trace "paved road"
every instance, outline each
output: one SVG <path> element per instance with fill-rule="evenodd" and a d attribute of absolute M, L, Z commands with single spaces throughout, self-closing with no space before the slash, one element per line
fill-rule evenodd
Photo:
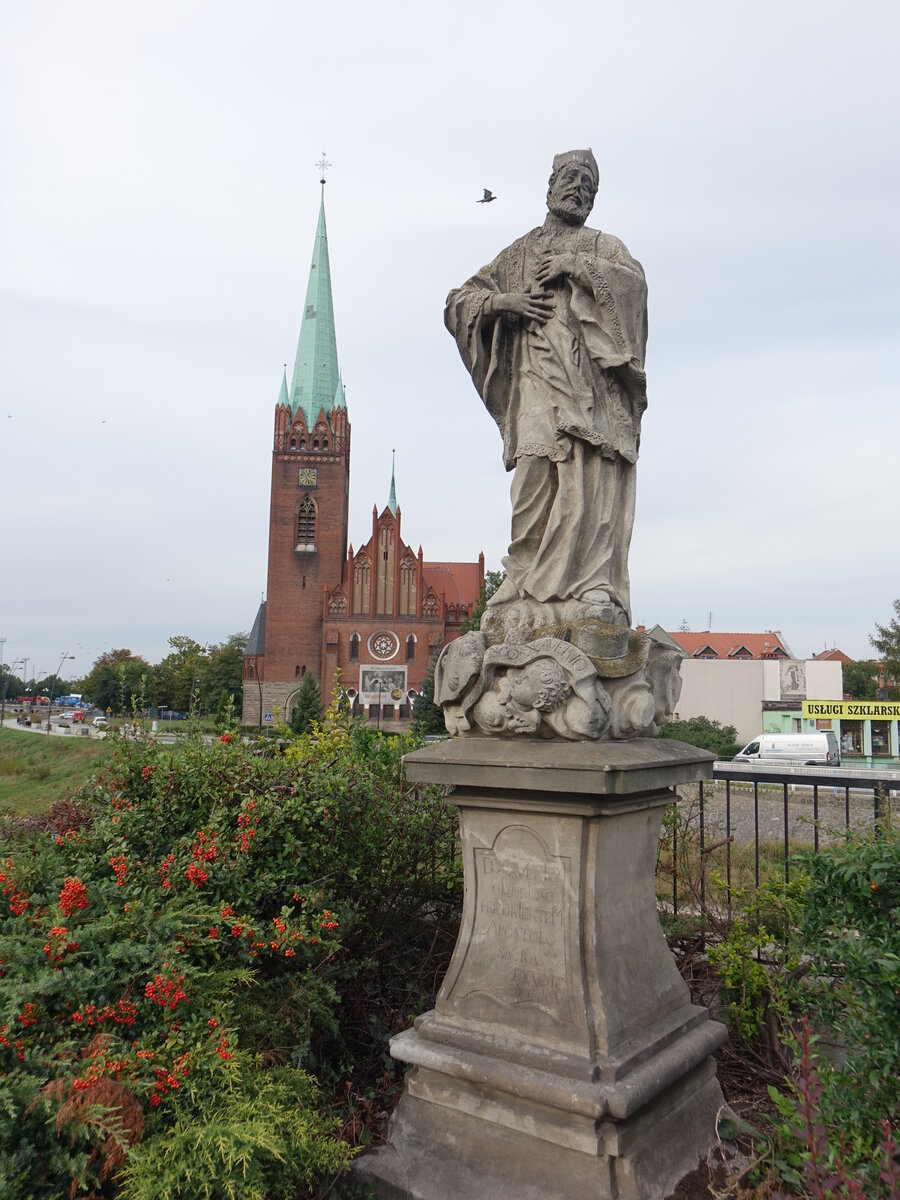
<path fill-rule="evenodd" d="M 58 716 L 54 714 L 51 718 L 51 736 L 57 736 L 102 738 L 106 736 L 104 731 L 94 729 L 93 726 L 73 725 L 60 725 Z M 41 733 L 47 737 L 46 720 L 44 715 L 40 725 L 22 725 L 18 724 L 15 717 L 7 717 L 2 727 L 21 732 Z M 87 728 L 87 733 L 83 732 Z"/>

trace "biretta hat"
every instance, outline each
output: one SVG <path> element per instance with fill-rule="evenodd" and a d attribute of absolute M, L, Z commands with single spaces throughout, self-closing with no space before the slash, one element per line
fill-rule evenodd
<path fill-rule="evenodd" d="M 553 160 L 553 170 L 554 174 L 567 164 L 572 162 L 587 166 L 593 174 L 595 182 L 599 182 L 599 169 L 591 148 L 576 150 L 572 150 L 556 155 Z"/>

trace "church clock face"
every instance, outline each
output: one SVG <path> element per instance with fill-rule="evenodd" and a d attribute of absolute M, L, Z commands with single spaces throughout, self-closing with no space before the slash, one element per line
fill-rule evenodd
<path fill-rule="evenodd" d="M 315 487 L 317 484 L 317 468 L 301 467 L 299 470 L 299 486 L 304 487 Z"/>

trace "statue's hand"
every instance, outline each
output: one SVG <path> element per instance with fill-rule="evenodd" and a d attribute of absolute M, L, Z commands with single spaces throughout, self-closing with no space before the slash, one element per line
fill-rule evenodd
<path fill-rule="evenodd" d="M 522 293 L 495 293 L 490 299 L 490 311 L 495 314 L 505 313 L 526 318 L 542 324 L 552 317 L 554 309 L 553 299 L 546 291 Z"/>
<path fill-rule="evenodd" d="M 536 273 L 537 282 L 543 287 L 561 276 L 569 276 L 577 279 L 579 274 L 579 267 L 575 253 L 566 253 L 562 254 L 549 254 L 543 260 Z"/>

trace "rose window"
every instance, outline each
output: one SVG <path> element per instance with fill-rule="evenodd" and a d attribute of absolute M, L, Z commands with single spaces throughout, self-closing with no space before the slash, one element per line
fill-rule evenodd
<path fill-rule="evenodd" d="M 391 659 L 396 655 L 399 649 L 399 640 L 395 634 L 389 631 L 378 631 L 369 637 L 368 648 L 373 657 L 383 661 Z"/>

